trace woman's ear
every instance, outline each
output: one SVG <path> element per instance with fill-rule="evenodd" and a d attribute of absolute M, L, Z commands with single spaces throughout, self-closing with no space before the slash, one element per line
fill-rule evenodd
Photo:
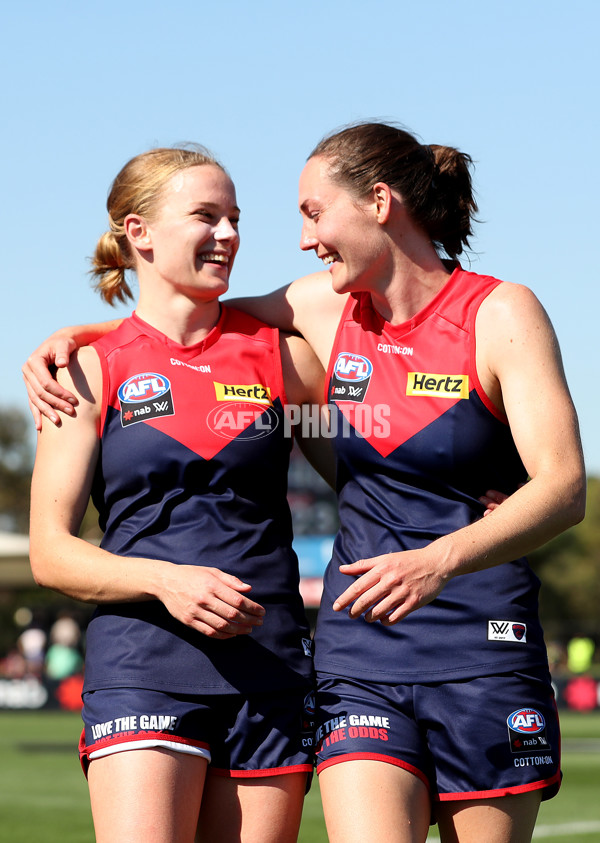
<path fill-rule="evenodd" d="M 129 242 L 133 248 L 139 251 L 146 251 L 152 248 L 152 242 L 151 233 L 145 219 L 137 214 L 128 214 L 124 220 L 124 225 L 125 233 Z"/>
<path fill-rule="evenodd" d="M 392 190 L 386 183 L 378 182 L 373 186 L 373 196 L 375 205 L 377 220 L 380 224 L 384 224 L 388 222 L 392 208 L 393 198 Z"/>

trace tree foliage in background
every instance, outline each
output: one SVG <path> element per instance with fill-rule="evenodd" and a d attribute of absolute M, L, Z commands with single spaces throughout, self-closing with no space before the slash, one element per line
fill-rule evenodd
<path fill-rule="evenodd" d="M 600 478 L 589 477 L 588 482 L 588 492 L 586 517 L 582 522 L 530 555 L 531 564 L 542 582 L 540 602 L 540 611 L 546 631 L 562 629 L 566 635 L 588 635 L 600 639 Z"/>
<path fill-rule="evenodd" d="M 2 529 L 17 532 L 26 533 L 28 528 L 29 502 L 29 492 L 33 459 L 33 448 L 31 440 L 32 422 L 22 411 L 10 408 L 0 408 L 0 512 Z"/>
<path fill-rule="evenodd" d="M 0 529 L 26 534 L 28 530 L 31 475 L 34 461 L 33 424 L 31 417 L 21 410 L 10 408 L 0 408 Z M 99 541 L 102 535 L 97 523 L 97 512 L 91 501 L 83 518 L 80 534 L 89 541 Z"/>

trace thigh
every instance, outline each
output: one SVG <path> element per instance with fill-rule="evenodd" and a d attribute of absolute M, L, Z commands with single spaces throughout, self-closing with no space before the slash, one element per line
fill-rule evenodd
<path fill-rule="evenodd" d="M 424 843 L 428 832 L 431 810 L 428 788 L 420 778 L 402 768 L 383 761 L 369 760 L 343 760 L 326 768 L 319 777 L 329 843 L 363 843 L 368 840 L 374 840 L 378 843 Z"/>
<path fill-rule="evenodd" d="M 518 795 L 485 800 L 473 800 L 462 802 L 446 802 L 437 807 L 438 824 L 442 843 L 480 843 L 484 840 L 488 843 L 530 843 L 532 837 L 541 799 L 541 790 Z"/>
<path fill-rule="evenodd" d="M 207 765 L 205 758 L 160 748 L 146 748 L 115 753 L 92 760 L 89 765 L 88 778 L 92 811 L 97 843 L 113 843 L 117 840 L 133 843 L 192 843 L 198 820 Z"/>
<path fill-rule="evenodd" d="M 251 778 L 228 777 L 213 774 L 208 776 L 205 787 L 196 839 L 196 843 L 296 843 L 301 819 L 307 774 L 297 772 L 276 776 L 259 776 Z"/>

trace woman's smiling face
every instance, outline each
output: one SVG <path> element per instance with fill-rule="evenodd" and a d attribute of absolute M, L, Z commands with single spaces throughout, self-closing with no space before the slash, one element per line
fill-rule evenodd
<path fill-rule="evenodd" d="M 188 168 L 178 172 L 167 182 L 157 208 L 157 212 L 151 221 L 146 221 L 149 249 L 145 256 L 151 265 L 148 269 L 173 285 L 200 299 L 213 298 L 227 292 L 230 274 L 239 245 L 238 227 L 240 211 L 236 202 L 235 186 L 229 177 L 219 166 L 208 164 Z"/>
<path fill-rule="evenodd" d="M 377 220 L 375 196 L 359 200 L 343 187 L 333 181 L 329 174 L 329 164 L 325 158 L 317 156 L 309 160 L 302 171 L 299 184 L 299 205 L 303 220 L 300 248 L 306 251 L 313 249 L 330 271 L 334 290 L 339 293 L 369 289 L 378 275 L 386 249 L 381 227 Z"/>

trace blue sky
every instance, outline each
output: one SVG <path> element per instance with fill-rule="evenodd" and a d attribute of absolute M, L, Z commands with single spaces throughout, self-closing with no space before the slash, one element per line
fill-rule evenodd
<path fill-rule="evenodd" d="M 299 251 L 300 223 L 296 203 L 297 179 L 306 156 L 323 134 L 347 122 L 378 117 L 403 123 L 425 142 L 455 145 L 474 157 L 480 220 L 473 243 L 472 269 L 531 286 L 546 307 L 558 333 L 570 386 L 580 417 L 589 473 L 600 475 L 600 437 L 597 419 L 598 316 L 600 301 L 596 258 L 600 138 L 597 43 L 600 6 L 595 0 L 505 0 L 405 3 L 400 0 L 306 0 L 302 3 L 226 0 L 212 5 L 183 0 L 139 4 L 26 0 L 6 7 L 0 29 L 2 202 L 1 211 L 2 353 L 5 361 L 1 406 L 27 407 L 19 368 L 29 352 L 54 328 L 80 321 L 94 321 L 129 312 L 104 305 L 89 286 L 87 260 L 105 226 L 108 185 L 126 160 L 149 147 L 191 140 L 206 144 L 226 164 L 236 183 L 242 212 L 242 246 L 233 276 L 232 292 L 240 295 L 265 292 L 319 267 L 315 257 Z"/>

